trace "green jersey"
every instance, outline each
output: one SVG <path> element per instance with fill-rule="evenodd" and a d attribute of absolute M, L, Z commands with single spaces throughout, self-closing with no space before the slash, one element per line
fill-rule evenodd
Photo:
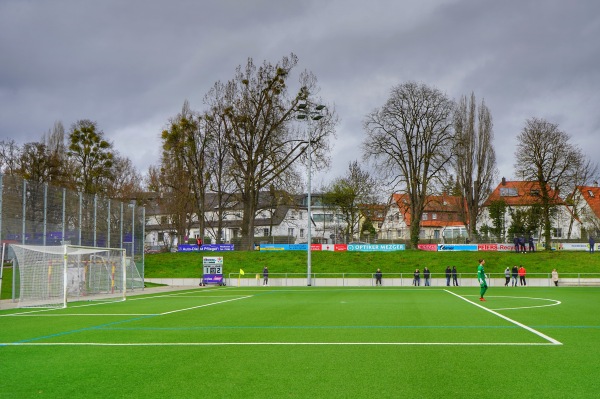
<path fill-rule="evenodd" d="M 485 278 L 486 278 L 483 265 L 481 264 L 480 264 L 477 269 L 477 277 L 480 283 L 485 282 Z"/>

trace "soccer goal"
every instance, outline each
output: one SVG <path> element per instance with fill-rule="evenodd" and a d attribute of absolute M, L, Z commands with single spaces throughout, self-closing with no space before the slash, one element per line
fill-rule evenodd
<path fill-rule="evenodd" d="M 67 245 L 54 246 L 18 245 L 11 245 L 16 257 L 16 268 L 14 272 L 19 280 L 17 285 L 19 301 L 19 307 L 66 307 L 68 301 L 81 300 L 125 300 L 127 279 L 125 253 L 125 249 L 87 247 Z"/>

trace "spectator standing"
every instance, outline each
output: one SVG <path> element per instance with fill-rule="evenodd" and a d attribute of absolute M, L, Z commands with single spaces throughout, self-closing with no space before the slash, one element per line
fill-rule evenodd
<path fill-rule="evenodd" d="M 534 239 L 532 235 L 529 235 L 528 240 L 529 246 L 529 250 L 530 252 L 534 252 L 535 250 L 535 246 Z"/>
<path fill-rule="evenodd" d="M 451 276 L 451 269 L 448 265 L 445 271 L 446 279 L 447 286 L 450 286 Z"/>
<path fill-rule="evenodd" d="M 381 286 L 382 284 L 382 273 L 380 269 L 378 268 L 375 274 L 375 282 L 376 286 Z"/>
<path fill-rule="evenodd" d="M 510 282 L 511 278 L 511 272 L 509 267 L 506 267 L 505 272 L 505 287 L 507 287 Z"/>
<path fill-rule="evenodd" d="M 515 248 L 515 252 L 518 253 L 520 252 L 519 238 L 516 236 L 515 236 L 513 241 Z"/>
<path fill-rule="evenodd" d="M 554 282 L 555 286 L 558 286 L 558 281 L 559 277 L 556 269 L 555 267 L 552 271 L 551 275 L 552 277 L 552 281 Z"/>
<path fill-rule="evenodd" d="M 520 280 L 520 285 L 522 286 L 526 286 L 526 270 L 521 264 L 518 270 L 518 271 L 518 272 Z"/>
<path fill-rule="evenodd" d="M 594 253 L 595 249 L 595 240 L 593 236 L 590 236 L 589 239 L 589 249 L 590 253 Z"/>
<path fill-rule="evenodd" d="M 525 253 L 526 251 L 525 240 L 523 236 L 521 235 L 518 240 L 520 248 L 520 252 L 521 252 Z"/>
<path fill-rule="evenodd" d="M 414 273 L 413 284 L 415 286 L 420 286 L 420 273 L 419 269 L 416 269 Z"/>
<path fill-rule="evenodd" d="M 517 264 L 512 267 L 511 273 L 512 275 L 512 286 L 515 287 L 517 286 L 518 270 Z"/>
<path fill-rule="evenodd" d="M 268 285 L 268 281 L 269 275 L 268 267 L 266 265 L 263 270 L 263 285 Z"/>
<path fill-rule="evenodd" d="M 452 270 L 452 274 L 453 284 L 454 286 L 458 286 L 459 284 L 458 285 L 457 275 L 457 271 L 456 266 L 453 266 Z"/>
<path fill-rule="evenodd" d="M 430 269 L 429 271 L 428 267 L 425 267 L 423 272 L 425 281 L 425 286 L 430 286 Z"/>

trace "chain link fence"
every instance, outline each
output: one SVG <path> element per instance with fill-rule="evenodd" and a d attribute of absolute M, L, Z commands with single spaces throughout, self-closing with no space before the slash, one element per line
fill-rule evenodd
<path fill-rule="evenodd" d="M 145 210 L 133 202 L 129 203 L 103 198 L 50 185 L 30 182 L 19 177 L 0 174 L 0 239 L 3 244 L 7 244 L 8 250 L 5 259 L 14 259 L 9 244 L 37 245 L 51 246 L 67 244 L 83 246 L 126 249 L 127 257 L 141 278 L 143 287 L 144 263 Z"/>

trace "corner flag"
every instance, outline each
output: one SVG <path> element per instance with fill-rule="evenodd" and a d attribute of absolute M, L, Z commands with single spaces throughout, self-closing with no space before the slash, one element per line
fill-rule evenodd
<path fill-rule="evenodd" d="M 239 274 L 242 275 L 244 275 L 245 274 L 243 270 L 244 269 L 240 269 L 240 270 Z"/>

